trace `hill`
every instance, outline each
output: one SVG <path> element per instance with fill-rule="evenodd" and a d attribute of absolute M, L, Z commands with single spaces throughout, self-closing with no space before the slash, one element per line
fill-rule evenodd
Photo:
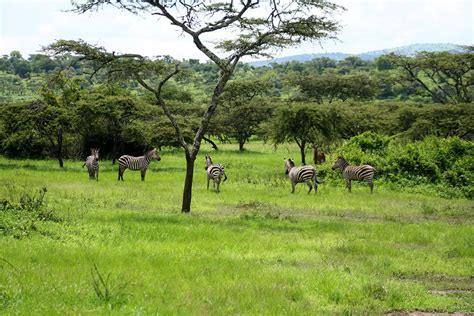
<path fill-rule="evenodd" d="M 350 56 L 356 56 L 364 60 L 372 60 L 382 55 L 391 53 L 393 52 L 408 56 L 414 56 L 417 52 L 426 51 L 432 52 L 441 51 L 445 51 L 457 53 L 463 52 L 466 50 L 461 45 L 446 43 L 426 43 L 422 44 L 415 44 L 393 48 L 386 49 L 366 52 L 357 54 L 352 54 L 339 52 L 325 53 L 307 54 L 295 55 L 271 59 L 251 62 L 247 63 L 255 67 L 259 67 L 268 65 L 272 63 L 283 63 L 291 61 L 297 61 L 302 62 L 309 61 L 313 59 L 327 57 L 336 60 L 342 60 Z"/>

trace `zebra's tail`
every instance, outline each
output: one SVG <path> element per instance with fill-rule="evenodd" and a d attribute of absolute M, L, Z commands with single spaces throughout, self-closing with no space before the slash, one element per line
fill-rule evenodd
<path fill-rule="evenodd" d="M 227 179 L 227 176 L 225 172 L 222 174 L 224 175 L 224 179 L 223 181 L 224 183 Z"/>
<path fill-rule="evenodd" d="M 86 162 L 85 162 L 82 167 L 83 168 L 86 164 Z"/>
<path fill-rule="evenodd" d="M 325 182 L 323 181 L 318 180 L 317 174 L 315 172 L 314 177 L 314 179 L 317 184 L 321 184 Z"/>

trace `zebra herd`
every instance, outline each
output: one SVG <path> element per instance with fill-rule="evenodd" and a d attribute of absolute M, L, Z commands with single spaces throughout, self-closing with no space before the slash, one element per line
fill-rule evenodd
<path fill-rule="evenodd" d="M 351 192 L 351 180 L 366 181 L 372 194 L 373 192 L 373 179 L 375 172 L 375 168 L 369 165 L 351 166 L 343 157 L 339 156 L 331 168 L 334 170 L 339 168 L 346 183 L 347 190 Z M 309 188 L 308 195 L 314 187 L 314 192 L 317 193 L 317 188 L 319 183 L 316 170 L 312 165 L 305 165 L 296 167 L 293 159 L 285 159 L 285 172 L 291 180 L 291 193 L 295 192 L 296 183 L 306 183 Z M 123 180 L 123 173 L 127 168 L 134 171 L 141 170 L 141 180 L 144 181 L 146 172 L 152 159 L 159 161 L 162 159 L 155 148 L 138 157 L 123 155 L 119 158 L 118 180 Z M 207 176 L 207 190 L 209 190 L 209 183 L 212 178 L 213 184 L 213 188 L 218 194 L 220 191 L 220 183 L 226 181 L 227 177 L 224 166 L 218 163 L 213 163 L 211 156 L 205 155 L 205 168 Z M 91 155 L 87 157 L 83 167 L 86 166 L 89 174 L 89 179 L 98 181 L 99 167 L 99 149 L 95 148 L 91 148 Z"/>

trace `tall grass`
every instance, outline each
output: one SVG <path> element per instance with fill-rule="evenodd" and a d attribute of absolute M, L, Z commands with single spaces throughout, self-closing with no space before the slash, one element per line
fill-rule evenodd
<path fill-rule="evenodd" d="M 297 152 L 292 146 L 273 147 L 257 142 L 248 146 L 248 151 L 240 153 L 230 145 L 225 145 L 217 152 L 203 149 L 196 163 L 192 210 L 190 215 L 180 214 L 185 165 L 182 153 L 177 150 L 162 151 L 162 161 L 152 163 L 145 182 L 140 181 L 140 174 L 126 170 L 123 182 L 117 181 L 117 166 L 102 160 L 99 181 L 90 181 L 80 161 L 67 161 L 64 170 L 57 169 L 55 161 L 0 160 L 0 199 L 14 201 L 21 193 L 47 187 L 46 204 L 62 221 L 41 221 L 35 233 L 19 240 L 9 235 L 0 236 L 0 257 L 12 265 L 0 261 L 0 311 L 5 313 L 38 314 L 78 313 L 205 314 L 306 314 L 359 312 L 380 313 L 391 311 L 473 311 L 472 265 L 474 252 L 473 201 L 458 199 L 447 200 L 427 194 L 394 191 L 376 180 L 374 195 L 363 185 L 356 185 L 351 195 L 345 191 L 343 181 L 328 181 L 320 186 L 318 194 L 307 194 L 307 187 L 298 184 L 295 195 L 290 193 L 290 184 L 283 171 L 283 158 Z M 225 165 L 229 180 L 222 184 L 220 194 L 205 190 L 204 154 L 211 154 L 214 160 Z"/>

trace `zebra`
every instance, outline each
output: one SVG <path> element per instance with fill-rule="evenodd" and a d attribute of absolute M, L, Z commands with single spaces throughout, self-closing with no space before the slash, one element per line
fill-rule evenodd
<path fill-rule="evenodd" d="M 291 181 L 292 189 L 291 193 L 295 193 L 295 187 L 297 183 L 306 183 L 309 187 L 308 195 L 314 187 L 314 191 L 316 195 L 317 191 L 318 183 L 323 183 L 318 181 L 317 177 L 317 173 L 314 167 L 310 165 L 301 166 L 299 167 L 295 167 L 295 162 L 291 159 L 285 159 L 285 172 L 289 177 Z"/>
<path fill-rule="evenodd" d="M 137 157 L 127 155 L 123 155 L 117 160 L 119 161 L 118 180 L 123 180 L 123 175 L 124 171 L 128 168 L 135 171 L 140 169 L 141 173 L 141 180 L 144 181 L 146 172 L 151 160 L 154 159 L 160 162 L 161 158 L 158 153 L 156 148 L 155 148 L 145 153 L 145 155 Z"/>
<path fill-rule="evenodd" d="M 212 178 L 213 182 L 213 188 L 218 194 L 220 191 L 220 185 L 222 176 L 224 176 L 224 178 L 223 182 L 227 181 L 227 176 L 225 173 L 224 166 L 220 164 L 213 164 L 211 156 L 206 155 L 205 158 L 205 168 L 207 175 L 207 190 L 209 190 L 209 183 Z M 217 185 L 217 191 L 216 188 L 216 183 Z"/>
<path fill-rule="evenodd" d="M 89 175 L 89 179 L 94 180 L 92 179 L 96 179 L 98 182 L 99 166 L 99 149 L 97 148 L 91 148 L 91 155 L 86 158 L 86 162 L 84 163 L 82 167 L 87 166 L 88 171 Z"/>
<path fill-rule="evenodd" d="M 370 188 L 370 192 L 373 193 L 373 179 L 375 172 L 375 168 L 369 165 L 351 166 L 343 157 L 339 156 L 332 167 L 333 170 L 339 168 L 342 172 L 343 177 L 346 182 L 346 186 L 351 193 L 351 180 L 363 180 L 367 181 L 368 185 Z"/>

